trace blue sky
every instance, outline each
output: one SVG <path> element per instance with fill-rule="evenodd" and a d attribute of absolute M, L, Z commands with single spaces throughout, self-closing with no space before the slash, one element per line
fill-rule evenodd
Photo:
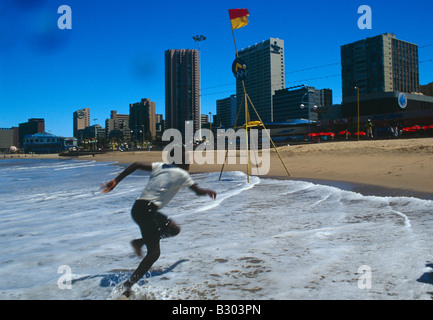
<path fill-rule="evenodd" d="M 355 41 L 387 32 L 394 33 L 396 37 L 419 45 L 420 83 L 425 84 L 433 81 L 433 60 L 433 43 L 432 0 L 393 1 L 347 0 L 322 1 L 314 0 L 296 2 L 284 0 L 215 1 L 191 0 L 186 1 L 114 0 L 3 0 L 0 4 L 0 127 L 9 128 L 32 118 L 44 118 L 46 131 L 63 136 L 72 136 L 72 113 L 85 106 L 91 109 L 91 123 L 104 125 L 112 110 L 128 114 L 130 104 L 147 97 L 156 102 L 157 113 L 165 113 L 164 52 L 168 49 L 197 49 L 198 45 L 191 37 L 201 33 L 208 38 L 201 43 L 202 113 L 216 113 L 216 101 L 235 93 L 235 80 L 231 72 L 231 66 L 235 53 L 228 12 L 229 8 L 246 8 L 250 11 L 249 25 L 234 31 L 238 50 L 273 37 L 283 39 L 285 43 L 285 55 L 286 87 L 302 84 L 333 90 L 334 103 L 341 103 L 340 46 Z M 70 5 L 72 12 L 72 30 L 61 30 L 56 26 L 61 14 L 57 13 L 58 6 Z M 372 30 L 358 28 L 358 7 L 362 5 L 369 5 L 372 10 Z"/>

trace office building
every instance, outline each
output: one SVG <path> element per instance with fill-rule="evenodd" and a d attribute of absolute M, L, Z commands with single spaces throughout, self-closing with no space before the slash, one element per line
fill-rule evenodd
<path fill-rule="evenodd" d="M 146 97 L 145 99 L 141 99 L 141 101 L 136 103 L 130 104 L 129 121 L 129 127 L 131 131 L 131 140 L 136 141 L 137 143 L 152 139 L 156 137 L 156 111 L 155 113 L 156 104 Z"/>
<path fill-rule="evenodd" d="M 209 117 L 210 116 L 206 114 L 202 114 L 201 113 L 200 118 L 201 127 L 208 125 L 210 121 Z"/>
<path fill-rule="evenodd" d="M 313 87 L 303 86 L 301 88 L 289 89 L 287 88 L 276 91 L 273 98 L 274 104 L 274 122 L 284 122 L 296 119 L 308 119 L 314 121 L 319 120 L 318 113 L 324 107 L 328 107 L 332 105 L 332 89 L 317 89 Z"/>
<path fill-rule="evenodd" d="M 79 136 L 78 140 L 81 144 L 85 144 L 89 143 L 90 140 L 94 141 L 96 140 L 100 141 L 106 137 L 105 130 L 103 127 L 98 124 L 88 126 L 85 128 L 77 131 L 77 135 Z"/>
<path fill-rule="evenodd" d="M 218 120 L 216 124 L 219 127 L 230 128 L 234 126 L 237 114 L 236 104 L 237 98 L 236 100 L 236 95 L 231 95 L 229 98 L 221 99 L 216 101 L 217 117 Z"/>
<path fill-rule="evenodd" d="M 165 104 L 166 128 L 173 128 L 177 129 L 184 134 L 186 121 L 192 121 L 194 124 L 194 131 L 200 130 L 200 71 L 199 54 L 198 50 L 188 49 L 179 50 L 171 49 L 165 52 Z"/>
<path fill-rule="evenodd" d="M 0 128 L 0 152 L 9 151 L 11 146 L 17 147 L 19 146 L 18 135 L 18 129 L 17 127 L 14 127 L 10 128 Z"/>
<path fill-rule="evenodd" d="M 26 135 L 30 135 L 45 131 L 45 123 L 43 118 L 31 118 L 25 123 L 20 123 L 18 133 L 19 131 L 19 144 L 20 148 L 24 148 L 24 138 Z"/>
<path fill-rule="evenodd" d="M 161 136 L 163 132 L 165 129 L 165 123 L 164 119 L 163 114 L 156 114 L 156 132 L 157 136 Z"/>
<path fill-rule="evenodd" d="M 426 85 L 420 85 L 420 92 L 425 95 L 429 96 L 433 96 L 433 82 L 430 83 Z"/>
<path fill-rule="evenodd" d="M 131 135 L 130 132 L 129 121 L 130 117 L 129 114 L 118 114 L 116 110 L 112 110 L 110 115 L 110 119 L 106 119 L 105 126 L 105 133 L 106 137 L 110 139 L 115 138 L 122 140 L 129 140 Z"/>
<path fill-rule="evenodd" d="M 79 130 L 85 129 L 86 127 L 90 126 L 90 108 L 85 108 L 77 110 L 73 114 L 73 136 L 80 140 L 80 142 L 83 138 L 79 136 Z"/>
<path fill-rule="evenodd" d="M 361 126 L 369 119 L 374 122 L 377 131 L 375 136 L 387 136 L 387 129 L 390 124 L 395 124 L 399 127 L 418 125 L 429 125 L 433 120 L 433 98 L 425 94 L 429 92 L 427 87 L 420 87 L 419 82 L 418 53 L 418 45 L 397 39 L 393 34 L 386 33 L 381 35 L 341 46 L 342 81 L 343 89 L 343 102 L 341 108 L 340 119 L 329 120 L 335 124 L 342 123 L 344 127 L 356 127 L 355 123 L 360 122 Z M 359 88 L 359 104 L 357 93 L 354 87 Z"/>
<path fill-rule="evenodd" d="M 348 98 L 355 96 L 358 92 L 353 88 L 358 87 L 361 95 L 364 94 L 397 91 L 410 93 L 419 92 L 418 47 L 418 46 L 408 42 L 396 39 L 395 35 L 388 33 L 361 40 L 341 46 L 342 83 L 343 103 Z"/>
<path fill-rule="evenodd" d="M 259 115 L 263 122 L 269 122 L 273 121 L 273 95 L 276 90 L 284 89 L 285 85 L 284 43 L 283 39 L 271 38 L 249 47 L 238 52 L 240 59 L 246 64 L 248 75 L 244 81 L 246 91 Z M 244 103 L 244 93 L 241 79 L 236 81 L 237 111 L 242 104 L 242 109 L 239 116 L 238 125 L 245 124 Z M 250 120 L 259 120 L 252 108 L 249 108 Z"/>
<path fill-rule="evenodd" d="M 393 83 L 393 91 L 397 91 L 411 93 L 420 93 L 419 76 L 418 45 L 397 39 L 391 34 L 392 50 Z"/>

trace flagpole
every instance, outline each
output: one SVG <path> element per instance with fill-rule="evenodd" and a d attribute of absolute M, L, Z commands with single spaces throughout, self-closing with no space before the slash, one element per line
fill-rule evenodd
<path fill-rule="evenodd" d="M 247 181 L 249 184 L 249 161 L 250 163 L 249 156 L 249 147 L 248 134 L 248 130 L 249 116 L 248 111 L 247 96 L 245 87 L 244 80 L 242 80 L 243 89 L 244 93 L 245 105 L 245 122 L 246 140 L 246 145 L 247 163 Z"/>
<path fill-rule="evenodd" d="M 238 54 L 235 38 L 234 31 L 232 23 L 230 23 L 231 27 L 232 34 L 234 43 L 235 50 L 236 56 L 236 58 L 238 58 Z M 229 18 L 230 16 L 230 10 L 228 11 L 229 13 Z"/>
<path fill-rule="evenodd" d="M 231 28 L 233 37 L 235 50 L 236 56 L 237 59 L 238 57 L 238 53 L 235 39 L 234 30 L 235 29 Z"/>
<path fill-rule="evenodd" d="M 273 142 L 271 137 L 253 104 L 249 96 L 247 95 L 246 90 L 244 79 L 241 79 L 242 83 L 243 91 L 244 95 L 241 101 L 234 127 L 236 126 L 238 119 L 242 106 L 242 101 L 245 108 L 245 119 L 246 141 L 247 163 L 247 179 L 249 183 L 249 151 L 248 134 L 249 122 L 250 120 L 248 108 L 248 101 L 250 102 L 260 122 L 267 134 L 274 148 L 288 175 L 291 176 L 282 158 Z M 236 55 L 236 59 L 239 58 L 234 32 L 233 24 L 231 23 L 232 34 L 233 38 Z M 224 162 L 220 174 L 219 178 L 221 181 L 221 176 L 224 169 L 224 165 L 227 159 L 228 153 L 228 149 L 227 149 Z M 229 17 L 230 15 L 230 9 L 229 11 Z"/>
<path fill-rule="evenodd" d="M 247 181 L 249 184 L 249 153 L 248 132 L 248 123 L 249 119 L 248 108 L 248 104 L 247 97 L 244 80 L 242 80 L 242 84 L 244 96 L 245 118 L 246 141 L 246 145 L 247 165 Z M 234 32 L 233 26 L 231 25 L 232 34 L 233 38 L 236 56 L 236 58 L 239 58 L 238 54 L 236 42 Z"/>

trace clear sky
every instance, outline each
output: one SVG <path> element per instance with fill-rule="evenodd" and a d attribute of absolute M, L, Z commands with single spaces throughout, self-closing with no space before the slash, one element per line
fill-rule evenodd
<path fill-rule="evenodd" d="M 426 84 L 433 81 L 433 4 L 431 0 L 392 1 L 352 0 L 323 0 L 295 1 L 280 0 L 216 1 L 192 0 L 185 1 L 171 0 L 160 1 L 148 0 L 1 0 L 0 5 L 0 128 L 9 128 L 32 118 L 44 118 L 46 131 L 63 136 L 72 136 L 72 115 L 74 111 L 87 107 L 91 109 L 91 124 L 99 123 L 104 127 L 112 109 L 125 114 L 129 113 L 129 104 L 148 98 L 156 102 L 156 112 L 165 114 L 164 52 L 168 49 L 199 49 L 192 36 L 202 34 L 208 38 L 201 43 L 202 114 L 216 113 L 216 101 L 235 93 L 235 80 L 231 72 L 231 66 L 235 53 L 228 12 L 229 8 L 247 8 L 250 13 L 248 25 L 234 31 L 238 50 L 273 37 L 283 39 L 285 43 L 285 59 L 286 87 L 304 84 L 318 88 L 332 88 L 334 103 L 341 103 L 340 46 L 355 41 L 387 32 L 394 33 L 397 38 L 419 45 L 420 84 Z M 57 23 L 61 15 L 56 11 L 62 4 L 70 6 L 72 13 L 72 29 L 59 30 Z M 360 5 L 369 5 L 372 10 L 372 29 L 358 29 L 358 20 L 361 15 L 357 12 Z"/>

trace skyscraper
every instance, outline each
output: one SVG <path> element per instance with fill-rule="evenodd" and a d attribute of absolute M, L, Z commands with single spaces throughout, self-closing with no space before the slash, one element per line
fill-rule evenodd
<path fill-rule="evenodd" d="M 194 132 L 200 129 L 200 71 L 199 54 L 198 50 L 190 49 L 184 49 L 180 50 L 170 49 L 165 52 L 165 99 L 166 129 L 171 128 L 175 128 L 184 134 L 185 128 L 185 121 L 193 121 L 194 125 Z"/>
<path fill-rule="evenodd" d="M 226 128 L 231 128 L 235 123 L 236 118 L 237 114 L 236 105 L 236 95 L 231 95 L 230 97 L 223 99 L 218 100 L 216 101 L 216 105 L 218 120 L 217 126 L 221 125 L 222 126 Z M 240 125 L 240 123 L 237 124 Z"/>
<path fill-rule="evenodd" d="M 132 132 L 131 139 L 143 142 L 143 140 L 152 138 L 156 137 L 156 121 L 155 102 L 153 102 L 147 98 L 145 99 L 141 99 L 141 102 L 130 104 L 129 121 L 129 126 Z"/>
<path fill-rule="evenodd" d="M 343 101 L 348 98 L 357 95 L 354 87 L 358 87 L 360 94 L 395 91 L 400 91 L 409 93 L 414 92 L 419 92 L 418 45 L 396 39 L 395 35 L 387 33 L 373 37 L 361 40 L 341 46 L 342 83 L 343 95 Z"/>
<path fill-rule="evenodd" d="M 273 99 L 272 97 L 276 90 L 283 89 L 285 84 L 284 44 L 284 40 L 275 38 L 271 38 L 249 47 L 238 52 L 239 58 L 247 65 L 248 77 L 244 80 L 246 92 L 252 101 L 254 106 L 263 122 L 268 122 L 273 121 Z M 237 110 L 241 104 L 244 109 L 244 93 L 241 79 L 236 81 Z M 241 111 L 237 125 L 242 125 L 245 121 L 244 112 Z M 251 120 L 258 120 L 254 111 L 250 108 L 250 116 Z"/>

